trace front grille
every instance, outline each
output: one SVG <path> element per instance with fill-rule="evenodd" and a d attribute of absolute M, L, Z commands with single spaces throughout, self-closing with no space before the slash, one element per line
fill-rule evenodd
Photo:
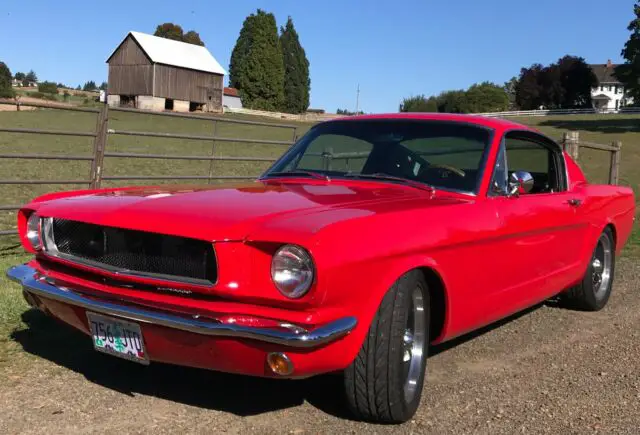
<path fill-rule="evenodd" d="M 48 240 L 45 233 L 46 249 L 52 255 L 108 270 L 125 274 L 148 276 L 163 279 L 191 282 L 208 285 L 215 283 L 217 276 L 216 258 L 212 244 L 201 240 L 91 224 L 63 219 L 54 218 L 46 222 L 45 229 L 51 236 L 52 240 Z"/>

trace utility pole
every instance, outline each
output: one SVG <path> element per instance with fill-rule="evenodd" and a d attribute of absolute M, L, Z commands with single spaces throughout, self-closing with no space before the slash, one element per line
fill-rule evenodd
<path fill-rule="evenodd" d="M 359 112 L 359 98 L 360 90 L 359 85 L 358 83 L 357 90 L 356 105 L 355 114 L 357 115 Z"/>

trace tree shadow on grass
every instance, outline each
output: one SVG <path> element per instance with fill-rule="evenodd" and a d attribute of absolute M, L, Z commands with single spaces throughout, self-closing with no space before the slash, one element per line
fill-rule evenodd
<path fill-rule="evenodd" d="M 552 127 L 565 130 L 579 130 L 600 133 L 617 134 L 621 134 L 633 132 L 640 132 L 640 118 L 628 118 L 621 115 L 612 115 L 611 119 L 569 119 L 547 119 L 537 124 L 540 126 Z"/>
<path fill-rule="evenodd" d="M 299 406 L 306 401 L 323 412 L 341 418 L 350 418 L 342 392 L 342 377 L 338 375 L 323 375 L 303 380 L 278 380 L 236 375 L 159 363 L 143 366 L 99 353 L 94 350 L 90 339 L 82 333 L 63 324 L 35 309 L 31 309 L 22 314 L 22 320 L 29 328 L 12 332 L 11 338 L 20 344 L 25 351 L 81 374 L 89 381 L 129 396 L 143 394 L 202 408 L 219 410 L 241 416 L 249 416 Z M 430 347 L 430 357 L 440 354 L 494 330 L 537 309 L 540 305 L 443 344 Z"/>

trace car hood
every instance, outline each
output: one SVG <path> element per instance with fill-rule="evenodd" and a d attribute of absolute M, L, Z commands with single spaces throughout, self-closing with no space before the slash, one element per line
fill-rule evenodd
<path fill-rule="evenodd" d="M 82 193 L 33 203 L 42 217 L 55 217 L 102 225 L 154 232 L 214 241 L 244 240 L 258 227 L 274 220 L 340 209 L 340 219 L 354 218 L 361 215 L 393 210 L 392 203 L 418 204 L 422 206 L 435 205 L 451 202 L 451 198 L 435 199 L 430 191 L 387 183 L 349 182 L 277 182 L 271 181 L 219 186 L 182 186 L 116 189 L 89 193 Z M 423 199 L 418 202 L 411 199 Z"/>

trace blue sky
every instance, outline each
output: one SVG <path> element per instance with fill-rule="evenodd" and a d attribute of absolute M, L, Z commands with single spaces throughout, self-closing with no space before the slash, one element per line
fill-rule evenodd
<path fill-rule="evenodd" d="M 40 78 L 76 86 L 88 80 L 101 82 L 107 78 L 106 58 L 129 30 L 153 33 L 157 24 L 169 21 L 197 31 L 214 56 L 227 70 L 231 53 L 244 18 L 259 7 L 274 13 L 280 26 L 291 15 L 310 61 L 312 94 L 311 106 L 333 112 L 338 108 L 355 109 L 356 89 L 360 83 L 360 107 L 367 112 L 396 112 L 401 98 L 417 94 L 434 94 L 447 89 L 465 88 L 473 83 L 487 80 L 500 83 L 519 73 L 520 68 L 536 62 L 549 63 L 566 54 L 582 56 L 590 63 L 621 62 L 620 51 L 628 37 L 627 24 L 631 20 L 634 0 L 439 0 L 332 0 L 321 2 L 297 0 L 183 0 L 179 1 L 113 0 L 104 2 L 32 0 L 26 8 L 24 2 L 7 1 L 0 10 L 0 60 L 8 64 L 12 72 L 34 69 Z"/>

